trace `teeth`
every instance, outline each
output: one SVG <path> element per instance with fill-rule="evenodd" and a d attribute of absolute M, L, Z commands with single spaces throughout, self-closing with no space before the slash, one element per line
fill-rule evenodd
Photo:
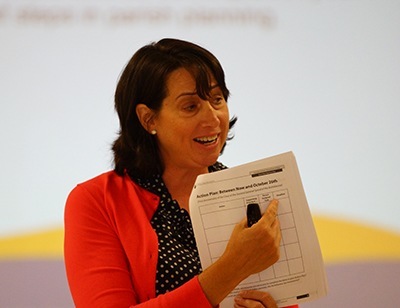
<path fill-rule="evenodd" d="M 217 138 L 218 136 L 216 135 L 214 136 L 205 137 L 199 138 L 195 138 L 196 141 L 203 143 L 209 143 L 214 142 Z"/>

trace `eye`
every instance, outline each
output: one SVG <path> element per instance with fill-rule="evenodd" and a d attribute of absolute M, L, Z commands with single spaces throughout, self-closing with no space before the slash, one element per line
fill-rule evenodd
<path fill-rule="evenodd" d="M 222 108 L 226 103 L 223 93 L 221 89 L 218 85 L 214 85 L 211 90 L 209 98 L 210 103 L 216 108 Z"/>
<path fill-rule="evenodd" d="M 214 103 L 216 104 L 220 104 L 224 102 L 224 98 L 221 96 L 215 96 L 214 99 Z"/>
<path fill-rule="evenodd" d="M 223 96 L 221 95 L 213 95 L 211 98 L 212 104 L 216 107 L 220 107 L 225 104 L 225 100 Z"/>
<path fill-rule="evenodd" d="M 198 103 L 192 102 L 190 103 L 184 104 L 183 106 L 183 110 L 187 112 L 195 112 L 198 108 Z"/>

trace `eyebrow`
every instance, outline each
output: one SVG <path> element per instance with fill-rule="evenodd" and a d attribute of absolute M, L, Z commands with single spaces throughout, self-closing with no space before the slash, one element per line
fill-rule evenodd
<path fill-rule="evenodd" d="M 180 94 L 175 98 L 176 100 L 181 97 L 184 96 L 192 96 L 197 95 L 197 91 L 193 91 L 195 92 L 184 92 Z M 219 86 L 220 85 L 216 84 L 212 86 L 211 85 L 210 90 L 212 90 L 219 87 Z"/>
<path fill-rule="evenodd" d="M 184 92 L 178 95 L 175 99 L 177 99 L 184 96 L 192 96 L 197 95 L 197 94 L 196 90 L 195 92 Z"/>

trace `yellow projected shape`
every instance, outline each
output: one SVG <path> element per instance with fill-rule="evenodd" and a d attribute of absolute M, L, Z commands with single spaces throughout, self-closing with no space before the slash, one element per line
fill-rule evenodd
<path fill-rule="evenodd" d="M 52 230 L 33 233 L 0 239 L 0 259 L 35 259 L 62 258 L 63 254 L 63 241 L 64 233 L 62 228 Z"/>
<path fill-rule="evenodd" d="M 318 216 L 314 218 L 314 222 L 321 248 L 325 263 L 360 261 L 385 260 L 400 260 L 400 234 L 379 228 L 361 224 L 359 223 Z"/>
<path fill-rule="evenodd" d="M 314 216 L 314 221 L 320 243 L 323 256 L 326 263 L 348 262 L 355 261 L 390 260 L 400 260 L 400 234 L 382 229 L 353 222 L 319 216 Z M 51 231 L 33 233 L 25 235 L 4 238 L 0 240 L 0 259 L 61 259 L 63 255 L 63 229 L 49 230 Z"/>

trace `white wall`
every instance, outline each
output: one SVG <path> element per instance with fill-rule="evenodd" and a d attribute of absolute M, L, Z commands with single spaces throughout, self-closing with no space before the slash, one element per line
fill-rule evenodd
<path fill-rule="evenodd" d="M 75 184 L 111 168 L 110 146 L 118 128 L 113 106 L 113 94 L 119 74 L 131 55 L 141 46 L 164 37 L 175 37 L 193 41 L 211 50 L 220 60 L 226 71 L 228 85 L 232 93 L 229 103 L 231 110 L 239 119 L 235 131 L 236 136 L 220 160 L 231 166 L 290 150 L 295 151 L 312 212 L 364 222 L 400 232 L 400 198 L 397 187 L 400 182 L 400 101 L 400 2 L 395 0 L 373 1 L 259 0 L 169 1 L 57 1 L 4 1 L 0 2 L 0 128 L 1 151 L 0 170 L 0 236 L 40 229 L 62 226 L 64 201 Z"/>

